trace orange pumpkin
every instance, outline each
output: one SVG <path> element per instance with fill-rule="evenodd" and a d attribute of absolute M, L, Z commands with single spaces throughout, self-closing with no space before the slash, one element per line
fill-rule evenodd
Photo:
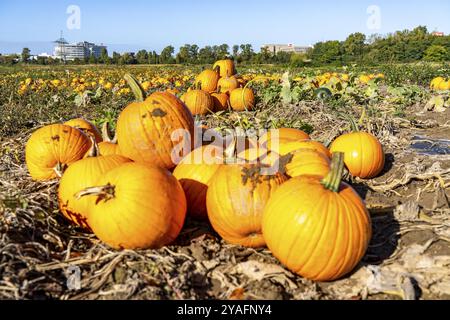
<path fill-rule="evenodd" d="M 349 185 L 340 182 L 343 169 L 342 154 L 333 156 L 333 170 L 323 179 L 316 176 L 303 176 L 289 180 L 279 188 L 270 199 L 265 208 L 262 223 L 263 234 L 269 249 L 287 268 L 303 277 L 317 281 L 330 281 L 338 279 L 352 271 L 362 258 L 366 251 L 371 237 L 371 223 L 369 214 L 361 198 Z"/>
<path fill-rule="evenodd" d="M 99 143 L 103 141 L 102 136 L 100 132 L 95 125 L 94 125 L 90 122 L 84 119 L 80 118 L 76 119 L 75 119 L 65 122 L 64 124 L 78 129 L 90 136 L 94 137 L 96 142 Z"/>
<path fill-rule="evenodd" d="M 89 157 L 76 162 L 68 168 L 61 179 L 58 192 L 59 208 L 65 217 L 77 225 L 90 230 L 88 219 L 89 207 L 91 199 L 87 198 L 76 199 L 75 194 L 86 188 L 94 185 L 98 179 L 109 171 L 123 164 L 132 161 L 124 157 L 117 155 L 109 155 L 105 156 L 97 155 L 93 155 Z"/>
<path fill-rule="evenodd" d="M 211 179 L 207 193 L 207 209 L 209 219 L 215 231 L 224 239 L 229 243 L 251 247 L 263 247 L 265 242 L 261 232 L 261 221 L 264 208 L 269 198 L 282 183 L 286 181 L 286 177 L 278 173 L 274 175 L 263 175 L 263 166 L 250 164 L 244 165 L 223 165 Z"/>
<path fill-rule="evenodd" d="M 255 99 L 254 94 L 252 89 L 248 88 L 238 88 L 231 91 L 230 98 L 230 104 L 233 110 L 238 111 L 251 111 L 254 107 L 255 103 Z"/>
<path fill-rule="evenodd" d="M 220 60 L 214 63 L 213 68 L 214 70 L 219 69 L 220 78 L 221 77 L 228 77 L 236 74 L 236 70 L 235 65 L 233 61 L 229 59 L 223 59 L 225 60 Z"/>
<path fill-rule="evenodd" d="M 296 141 L 305 140 L 309 140 L 310 138 L 308 134 L 301 130 L 290 128 L 281 128 L 279 129 L 273 129 L 269 130 L 261 136 L 259 140 L 259 144 L 263 147 L 268 149 L 272 149 L 278 153 L 277 146 L 278 141 L 278 145 L 282 143 Z"/>
<path fill-rule="evenodd" d="M 216 112 L 228 110 L 228 108 L 229 96 L 225 93 L 212 93 L 211 96 L 213 100 L 214 104 L 214 111 Z"/>
<path fill-rule="evenodd" d="M 383 169 L 385 162 L 385 157 L 382 145 L 376 137 L 368 133 L 362 132 L 352 132 L 354 133 L 344 134 L 339 137 L 331 144 L 330 151 L 333 152 L 343 152 L 345 155 L 345 164 L 352 175 L 358 177 L 365 179 L 375 178 Z"/>
<path fill-rule="evenodd" d="M 286 174 L 291 177 L 296 177 L 304 175 L 315 175 L 323 177 L 329 173 L 330 169 L 330 162 L 329 158 L 318 152 L 314 150 L 308 149 L 300 149 L 282 157 L 281 161 L 286 171 Z"/>
<path fill-rule="evenodd" d="M 218 82 L 218 86 L 219 92 L 224 93 L 231 94 L 231 92 L 235 89 L 239 87 L 239 84 L 237 80 L 234 76 L 230 76 L 232 77 L 225 77 L 221 78 Z"/>
<path fill-rule="evenodd" d="M 67 166 L 83 158 L 91 146 L 91 142 L 87 135 L 75 128 L 66 125 L 54 124 L 39 129 L 32 134 L 26 145 L 25 153 L 27 166 L 30 174 L 33 179 L 39 181 L 43 181 L 61 177 Z"/>
<path fill-rule="evenodd" d="M 307 149 L 316 151 L 331 159 L 331 154 L 329 150 L 321 143 L 316 141 L 310 140 L 300 140 L 298 141 L 288 141 L 280 142 L 279 145 L 279 151 L 280 155 L 285 155 L 294 151 L 302 149 Z"/>
<path fill-rule="evenodd" d="M 183 226 L 186 214 L 186 199 L 182 188 L 178 181 L 169 171 L 155 166 L 133 163 L 127 163 L 108 172 L 98 179 L 92 188 L 86 188 L 76 196 L 91 198 L 89 210 L 89 224 L 98 238 L 110 246 L 117 249 L 138 249 L 159 248 L 173 242 L 178 236 Z"/>
<path fill-rule="evenodd" d="M 219 80 L 219 75 L 216 71 L 212 70 L 203 70 L 197 77 L 195 81 L 196 86 L 200 87 L 200 89 L 210 93 L 215 91 L 217 89 L 217 85 Z"/>
<path fill-rule="evenodd" d="M 188 141 L 188 138 L 192 139 L 194 131 L 194 120 L 189 110 L 178 98 L 171 94 L 164 92 L 160 92 L 151 94 L 144 102 L 136 102 L 132 103 L 123 110 L 118 119 L 117 126 L 117 132 L 118 142 L 120 146 L 120 154 L 137 162 L 144 162 L 170 169 L 176 166 L 172 158 L 174 148 L 179 145 L 181 138 L 184 142 L 185 152 L 191 152 L 193 143 Z M 171 135 L 180 133 L 180 139 L 173 141 Z"/>
<path fill-rule="evenodd" d="M 196 149 L 183 159 L 174 170 L 173 174 L 179 181 L 185 192 L 188 208 L 189 215 L 197 219 L 207 219 L 206 196 L 209 182 L 214 175 L 219 169 L 223 163 L 221 148 L 216 147 L 212 146 L 204 146 Z"/>
<path fill-rule="evenodd" d="M 186 93 L 184 97 L 184 102 L 189 109 L 193 115 L 204 115 L 214 111 L 214 102 L 211 96 L 208 92 L 201 90 L 191 90 Z"/>

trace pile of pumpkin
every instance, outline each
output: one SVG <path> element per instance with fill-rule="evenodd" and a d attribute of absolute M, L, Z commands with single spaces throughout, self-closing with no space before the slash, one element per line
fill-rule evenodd
<path fill-rule="evenodd" d="M 447 80 L 442 77 L 437 77 L 433 79 L 430 84 L 430 89 L 432 90 L 439 91 L 443 91 L 450 90 L 450 79 Z"/>
<path fill-rule="evenodd" d="M 32 134 L 26 146 L 26 161 L 29 172 L 34 180 L 42 181 L 60 178 L 58 197 L 60 210 L 64 216 L 77 225 L 93 231 L 100 240 L 117 249 L 137 249 L 158 248 L 172 243 L 178 236 L 188 215 L 195 219 L 208 219 L 215 231 L 227 242 L 250 247 L 267 247 L 288 268 L 304 277 L 319 281 L 330 281 L 341 277 L 350 272 L 361 260 L 368 246 L 372 234 L 370 218 L 363 201 L 351 186 L 341 181 L 345 163 L 352 176 L 371 178 L 379 174 L 384 166 L 384 154 L 380 142 L 369 133 L 355 132 L 338 137 L 329 149 L 300 130 L 286 128 L 270 130 L 259 138 L 257 145 L 250 143 L 240 152 L 224 152 L 220 145 L 189 146 L 191 152 L 177 164 L 173 162 L 173 151 L 180 141 L 172 141 L 172 133 L 181 129 L 192 134 L 195 130 L 193 116 L 184 103 L 174 95 L 167 92 L 156 92 L 147 97 L 136 82 L 130 81 L 140 98 L 126 107 L 119 116 L 116 129 L 117 141 L 111 141 L 104 129 L 104 140 L 96 127 L 86 120 L 78 119 L 62 124 L 54 124 L 39 129 Z"/>
<path fill-rule="evenodd" d="M 236 74 L 235 63 L 231 60 L 227 59 L 218 61 L 213 65 L 213 69 L 207 69 L 202 71 L 196 78 L 193 87 L 189 89 L 186 93 L 181 96 L 181 100 L 185 103 L 193 115 L 204 115 L 210 113 L 228 110 L 241 111 L 249 111 L 253 109 L 255 104 L 255 98 L 253 90 L 248 88 L 246 79 Z"/>

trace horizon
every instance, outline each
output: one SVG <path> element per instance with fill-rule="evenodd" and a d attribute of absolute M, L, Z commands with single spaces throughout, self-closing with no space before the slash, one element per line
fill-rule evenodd
<path fill-rule="evenodd" d="M 169 3 L 150 2 L 139 0 L 133 1 L 133 6 L 115 2 L 98 1 L 94 4 L 84 0 L 73 2 L 44 0 L 37 3 L 26 1 L 19 3 L 9 0 L 1 0 L 0 5 L 0 54 L 20 53 L 24 47 L 30 48 L 33 55 L 44 53 L 53 54 L 53 41 L 59 38 L 61 30 L 69 43 L 87 41 L 108 46 L 108 53 L 117 52 L 136 52 L 141 49 L 159 52 L 168 45 L 174 45 L 176 52 L 183 44 L 196 44 L 201 47 L 225 43 L 229 45 L 250 43 L 257 52 L 264 43 L 290 43 L 301 46 L 309 46 L 322 41 L 335 40 L 343 41 L 350 34 L 360 32 L 368 36 L 375 34 L 385 35 L 397 31 L 412 29 L 418 26 L 426 26 L 429 32 L 438 31 L 450 34 L 450 22 L 446 15 L 450 10 L 450 2 L 443 0 L 432 0 L 425 3 L 415 0 L 406 3 L 391 3 L 386 0 L 372 1 L 347 1 L 329 11 L 331 1 L 326 1 L 316 4 L 300 1 L 282 0 L 275 3 L 268 1 L 256 2 L 252 0 L 237 4 L 236 0 L 231 0 L 225 4 L 214 4 L 201 0 L 187 4 L 179 0 L 175 0 Z M 216 18 L 217 13 L 230 18 L 222 20 Z M 330 20 L 335 24 L 330 28 Z"/>

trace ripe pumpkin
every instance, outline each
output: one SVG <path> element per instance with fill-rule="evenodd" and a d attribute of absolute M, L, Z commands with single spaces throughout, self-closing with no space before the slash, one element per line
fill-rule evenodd
<path fill-rule="evenodd" d="M 255 99 L 254 94 L 252 89 L 248 88 L 238 88 L 231 91 L 230 98 L 230 104 L 233 110 L 238 111 L 251 111 L 253 108 L 255 104 Z"/>
<path fill-rule="evenodd" d="M 193 151 L 180 162 L 173 172 L 174 176 L 178 179 L 182 186 L 186 196 L 189 216 L 198 219 L 207 219 L 206 196 L 209 182 L 214 175 L 219 169 L 223 163 L 222 153 L 222 149 L 211 145 L 198 148 Z"/>
<path fill-rule="evenodd" d="M 195 81 L 195 83 L 200 89 L 209 93 L 216 91 L 218 82 L 220 77 L 217 71 L 207 69 L 207 70 L 202 71 L 197 77 Z"/>
<path fill-rule="evenodd" d="M 119 155 L 109 155 L 105 156 L 99 155 L 92 155 L 73 164 L 68 168 L 61 179 L 58 192 L 59 208 L 63 215 L 68 219 L 77 225 L 90 230 L 88 219 L 89 208 L 91 199 L 84 197 L 80 199 L 76 199 L 75 194 L 84 189 L 93 186 L 99 178 L 111 170 L 123 164 L 132 161 Z"/>
<path fill-rule="evenodd" d="M 61 177 L 67 166 L 83 158 L 91 146 L 91 142 L 87 135 L 75 128 L 66 125 L 54 124 L 39 129 L 32 134 L 26 145 L 25 153 L 27 166 L 30 174 L 33 179 L 39 181 L 43 181 Z"/>
<path fill-rule="evenodd" d="M 214 111 L 216 112 L 228 110 L 229 96 L 225 93 L 212 93 L 211 96 L 213 100 L 214 106 Z"/>
<path fill-rule="evenodd" d="M 311 140 L 308 134 L 301 130 L 290 128 L 281 128 L 279 129 L 273 129 L 269 130 L 260 137 L 259 142 L 260 146 L 269 149 L 274 149 L 274 151 L 279 152 L 276 150 L 277 146 L 277 142 L 280 144 L 287 142 L 307 140 Z"/>
<path fill-rule="evenodd" d="M 108 172 L 97 180 L 96 187 L 88 188 L 79 193 L 79 197 L 85 196 L 91 198 L 89 212 L 89 224 L 98 238 L 110 246 L 117 249 L 138 249 L 159 248 L 173 242 L 179 234 L 185 221 L 186 211 L 186 199 L 182 188 L 178 181 L 169 171 L 155 166 L 133 163 L 127 163 Z"/>
<path fill-rule="evenodd" d="M 227 59 L 223 59 L 225 60 L 220 60 L 216 62 L 213 66 L 213 69 L 219 69 L 220 78 L 221 77 L 228 77 L 236 74 L 236 70 L 235 65 L 233 60 Z"/>
<path fill-rule="evenodd" d="M 230 76 L 232 77 L 225 77 L 221 78 L 218 82 L 218 86 L 219 92 L 224 93 L 231 94 L 231 92 L 235 89 L 239 87 L 239 84 L 237 80 L 234 76 Z"/>
<path fill-rule="evenodd" d="M 73 119 L 64 123 L 64 125 L 67 125 L 76 128 L 80 130 L 89 136 L 90 136 L 94 137 L 96 142 L 99 143 L 103 141 L 102 136 L 100 132 L 95 125 L 94 125 L 90 122 L 84 119 L 80 118 L 76 119 Z"/>
<path fill-rule="evenodd" d="M 310 140 L 301 140 L 297 141 L 279 142 L 279 154 L 281 155 L 285 155 L 292 152 L 297 150 L 304 149 L 314 150 L 322 154 L 331 159 L 331 154 L 328 148 L 327 148 L 321 143 L 316 141 Z"/>
<path fill-rule="evenodd" d="M 171 140 L 172 136 L 178 130 L 183 130 L 193 138 L 194 128 L 194 120 L 189 110 L 178 98 L 171 94 L 164 92 L 157 92 L 149 96 L 145 101 L 132 103 L 123 110 L 118 119 L 117 126 L 117 132 L 118 142 L 120 146 L 120 154 L 137 162 L 144 162 L 160 166 L 169 169 L 176 167 L 171 156 L 175 146 L 180 142 Z M 192 148 L 192 144 L 186 143 L 186 146 L 191 152 Z"/>
<path fill-rule="evenodd" d="M 274 256 L 292 271 L 303 277 L 317 281 L 330 281 L 338 279 L 352 271 L 362 258 L 368 246 L 372 234 L 370 217 L 364 203 L 357 193 L 349 185 L 340 182 L 343 170 L 343 154 L 333 154 L 332 171 L 323 179 L 316 176 L 303 176 L 289 180 L 278 189 L 269 200 L 265 208 L 262 223 L 263 234 L 268 247 Z"/>
<path fill-rule="evenodd" d="M 214 102 L 211 96 L 208 92 L 201 90 L 191 90 L 186 93 L 184 97 L 184 102 L 189 109 L 193 115 L 204 115 L 214 111 Z"/>
<path fill-rule="evenodd" d="M 251 247 L 263 247 L 265 242 L 261 232 L 261 221 L 264 208 L 269 198 L 274 192 L 287 178 L 279 173 L 272 175 L 262 175 L 263 166 L 250 164 L 244 165 L 223 165 L 211 179 L 207 193 L 207 209 L 209 219 L 215 231 L 225 240 L 229 243 Z"/>
<path fill-rule="evenodd" d="M 282 157 L 281 161 L 285 168 L 287 175 L 291 177 L 296 177 L 304 175 L 315 175 L 323 177 L 329 173 L 330 169 L 330 162 L 329 158 L 318 152 L 314 150 L 310 149 L 300 149 Z"/>
<path fill-rule="evenodd" d="M 381 144 L 376 137 L 368 133 L 362 132 L 355 132 L 351 133 L 345 134 L 337 138 L 331 145 L 330 150 L 332 153 L 337 152 L 343 152 L 345 155 L 345 164 L 352 175 L 358 177 L 365 179 L 375 178 L 383 169 L 385 162 L 385 157 L 382 145 Z"/>

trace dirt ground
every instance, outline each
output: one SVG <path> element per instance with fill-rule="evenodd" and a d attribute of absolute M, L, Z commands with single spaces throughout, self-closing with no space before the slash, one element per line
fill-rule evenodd
<path fill-rule="evenodd" d="M 450 140 L 450 108 L 443 113 L 420 113 L 423 108 L 410 109 L 406 118 L 382 117 L 370 120 L 367 126 L 384 143 L 387 160 L 385 169 L 381 177 L 368 181 L 356 179 L 349 180 L 366 202 L 371 214 L 373 226 L 373 238 L 366 256 L 353 273 L 338 281 L 327 283 L 314 283 L 293 274 L 279 264 L 266 249 L 256 250 L 225 244 L 207 224 L 188 220 L 180 237 L 174 245 L 159 250 L 131 251 L 114 251 L 100 242 L 93 236 L 71 226 L 58 212 L 56 198 L 57 182 L 35 183 L 28 177 L 24 161 L 24 142 L 32 131 L 24 131 L 20 135 L 1 140 L 0 185 L 0 299 L 353 299 L 450 299 L 450 208 L 449 204 L 450 162 L 450 146 L 443 140 Z M 285 114 L 309 122 L 316 130 L 311 137 L 321 141 L 330 141 L 346 127 L 342 121 L 326 112 L 320 103 L 303 103 L 286 107 Z M 217 120 L 212 118 L 207 121 L 213 126 Z M 248 114 L 256 118 L 259 114 Z"/>

